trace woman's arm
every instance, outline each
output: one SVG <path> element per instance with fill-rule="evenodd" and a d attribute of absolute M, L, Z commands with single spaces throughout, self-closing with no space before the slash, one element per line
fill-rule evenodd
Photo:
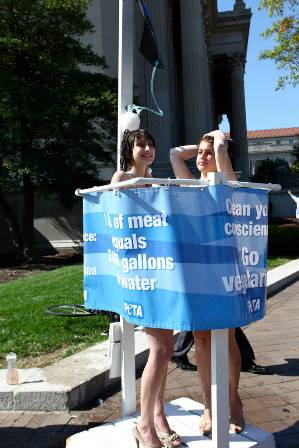
<path fill-rule="evenodd" d="M 135 177 L 131 175 L 130 175 L 126 172 L 119 170 L 121 171 L 116 171 L 112 177 L 110 184 L 111 185 L 120 182 L 133 179 Z M 153 186 L 150 184 L 144 184 L 140 185 L 136 185 L 120 187 L 121 189 L 140 188 L 144 187 Z M 145 177 L 149 179 L 153 177 L 150 168 L 147 168 L 146 174 Z"/>
<path fill-rule="evenodd" d="M 293 200 L 297 203 L 299 203 L 299 197 L 296 196 L 292 194 L 290 190 L 288 190 L 288 193 Z"/>
<path fill-rule="evenodd" d="M 228 146 L 226 137 L 224 133 L 218 130 L 216 130 L 204 135 L 214 137 L 214 148 L 217 172 L 221 172 L 225 174 L 228 179 L 232 181 L 237 180 L 234 172 L 232 166 L 230 158 L 228 152 Z"/>
<path fill-rule="evenodd" d="M 186 146 L 181 146 L 170 149 L 170 159 L 173 170 L 176 178 L 191 179 L 195 179 L 194 178 L 187 165 L 185 161 L 197 156 L 198 149 L 198 145 L 184 145 Z"/>
<path fill-rule="evenodd" d="M 123 181 L 131 179 L 131 178 L 126 172 L 119 170 L 120 171 L 116 171 L 112 177 L 111 180 L 110 184 L 112 184 Z M 122 188 L 126 188 L 128 187 L 124 187 Z"/>

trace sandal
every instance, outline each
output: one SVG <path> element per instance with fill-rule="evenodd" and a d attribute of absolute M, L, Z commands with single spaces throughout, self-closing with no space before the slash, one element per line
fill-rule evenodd
<path fill-rule="evenodd" d="M 181 445 L 185 445 L 185 443 L 183 443 L 180 436 L 173 430 L 170 431 L 170 433 L 161 431 L 156 427 L 157 434 L 160 440 L 163 444 L 166 444 L 171 447 L 176 448 L 180 447 Z"/>
<path fill-rule="evenodd" d="M 141 435 L 136 425 L 135 424 L 132 430 L 132 433 L 136 443 L 136 447 L 138 448 L 142 447 L 143 448 L 153 448 L 146 444 Z M 166 444 L 160 439 L 162 446 L 161 448 L 172 448 L 172 445 L 170 444 Z"/>

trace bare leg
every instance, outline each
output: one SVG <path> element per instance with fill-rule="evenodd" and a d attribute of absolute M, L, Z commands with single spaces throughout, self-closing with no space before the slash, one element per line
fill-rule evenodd
<path fill-rule="evenodd" d="M 241 432 L 244 428 L 245 422 L 241 400 L 238 393 L 239 379 L 240 379 L 241 359 L 240 353 L 235 337 L 235 329 L 230 329 L 229 332 L 229 392 L 230 414 L 230 430 L 233 432 Z"/>
<path fill-rule="evenodd" d="M 211 335 L 210 331 L 194 331 L 193 334 L 194 335 L 196 360 L 197 365 L 197 369 L 202 387 L 203 394 L 203 398 L 205 409 L 203 417 L 201 418 L 199 428 L 201 433 L 207 435 L 211 433 L 212 427 L 212 420 L 211 397 Z"/>
<path fill-rule="evenodd" d="M 166 366 L 166 370 L 163 378 L 158 396 L 155 404 L 154 413 L 154 419 L 155 423 L 161 431 L 166 432 L 170 432 L 170 428 L 164 412 L 164 400 L 165 388 L 167 376 L 167 364 Z"/>
<path fill-rule="evenodd" d="M 167 365 L 165 374 L 161 384 L 160 390 L 155 404 L 154 415 L 154 419 L 156 430 L 165 434 L 160 434 L 166 441 L 171 440 L 173 448 L 179 447 L 181 444 L 181 437 L 171 429 L 168 422 L 164 412 L 164 402 L 165 388 L 167 377 Z"/>
<path fill-rule="evenodd" d="M 157 435 L 155 427 L 154 414 L 162 426 L 161 430 L 163 431 L 166 419 L 164 412 L 162 400 L 164 399 L 164 392 L 168 363 L 172 354 L 173 348 L 173 330 L 166 330 L 146 328 L 147 337 L 149 345 L 149 357 L 142 376 L 141 383 L 141 416 L 138 425 L 138 429 L 145 443 L 151 447 L 156 448 L 160 448 L 162 445 Z"/>
<path fill-rule="evenodd" d="M 193 333 L 195 342 L 197 366 L 202 386 L 205 410 L 200 422 L 200 431 L 204 434 L 210 434 L 212 427 L 211 390 L 211 331 L 197 331 Z M 229 392 L 230 414 L 230 430 L 233 432 L 241 432 L 245 426 L 245 422 L 241 400 L 238 393 L 238 389 L 240 374 L 241 361 L 240 354 L 235 338 L 235 330 L 230 328 L 229 333 Z"/>

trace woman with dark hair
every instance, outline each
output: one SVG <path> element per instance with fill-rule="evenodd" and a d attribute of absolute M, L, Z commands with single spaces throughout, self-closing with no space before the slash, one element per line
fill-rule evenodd
<path fill-rule="evenodd" d="M 138 177 L 151 177 L 150 171 L 150 166 L 153 162 L 155 158 L 155 141 L 148 131 L 142 129 L 134 130 L 133 131 L 125 130 L 121 144 L 120 159 L 120 170 L 115 172 L 110 183 L 114 183 Z"/>
<path fill-rule="evenodd" d="M 144 328 L 149 346 L 149 356 L 141 378 L 141 415 L 137 424 L 133 429 L 133 435 L 136 441 L 137 447 L 153 448 L 170 447 L 179 447 L 181 444 L 181 439 L 169 426 L 164 411 L 164 395 L 168 363 L 171 357 L 173 349 L 173 330 L 169 330 L 153 328 Z M 154 139 L 147 131 L 139 129 L 134 131 L 125 131 L 121 146 L 121 153 L 120 160 L 121 170 L 117 171 L 112 177 L 111 184 L 118 182 L 128 180 L 137 177 L 151 177 L 150 170 L 150 166 L 153 162 L 155 158 L 155 143 Z"/>
<path fill-rule="evenodd" d="M 192 145 L 176 147 L 170 150 L 170 158 L 173 170 L 177 178 L 184 178 L 195 179 L 187 166 L 186 161 L 196 156 L 196 165 L 202 180 L 207 180 L 209 172 L 221 172 L 225 174 L 228 180 L 236 180 L 228 152 L 228 144 L 225 134 L 217 130 L 204 135 L 198 145 Z M 211 331 L 193 331 L 194 336 L 197 368 L 201 382 L 203 391 L 205 410 L 200 422 L 200 432 L 207 436 L 212 430 L 211 387 Z M 241 401 L 238 392 L 238 388 L 241 364 L 240 354 L 235 337 L 235 329 L 229 329 L 229 358 L 230 356 L 229 383 L 230 421 L 230 430 L 233 432 L 240 432 L 244 429 L 245 423 Z"/>

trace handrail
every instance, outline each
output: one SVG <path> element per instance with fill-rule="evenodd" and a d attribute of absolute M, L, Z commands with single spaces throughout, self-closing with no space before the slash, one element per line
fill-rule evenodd
<path fill-rule="evenodd" d="M 113 184 L 109 184 L 102 186 L 96 186 L 86 189 L 76 189 L 75 194 L 77 196 L 82 196 L 86 194 L 97 192 L 101 192 L 111 190 L 116 190 L 125 187 L 129 187 L 147 184 L 158 185 L 179 185 L 198 186 L 205 187 L 211 185 L 212 183 L 211 179 L 206 181 L 198 179 L 187 179 L 153 178 L 143 178 L 135 178 L 124 181 L 118 182 Z M 273 184 L 269 183 L 267 184 L 250 182 L 230 181 L 226 180 L 223 176 L 223 180 L 219 183 L 233 187 L 255 188 L 262 189 L 266 189 L 272 191 L 279 191 L 282 187 L 278 184 Z"/>

